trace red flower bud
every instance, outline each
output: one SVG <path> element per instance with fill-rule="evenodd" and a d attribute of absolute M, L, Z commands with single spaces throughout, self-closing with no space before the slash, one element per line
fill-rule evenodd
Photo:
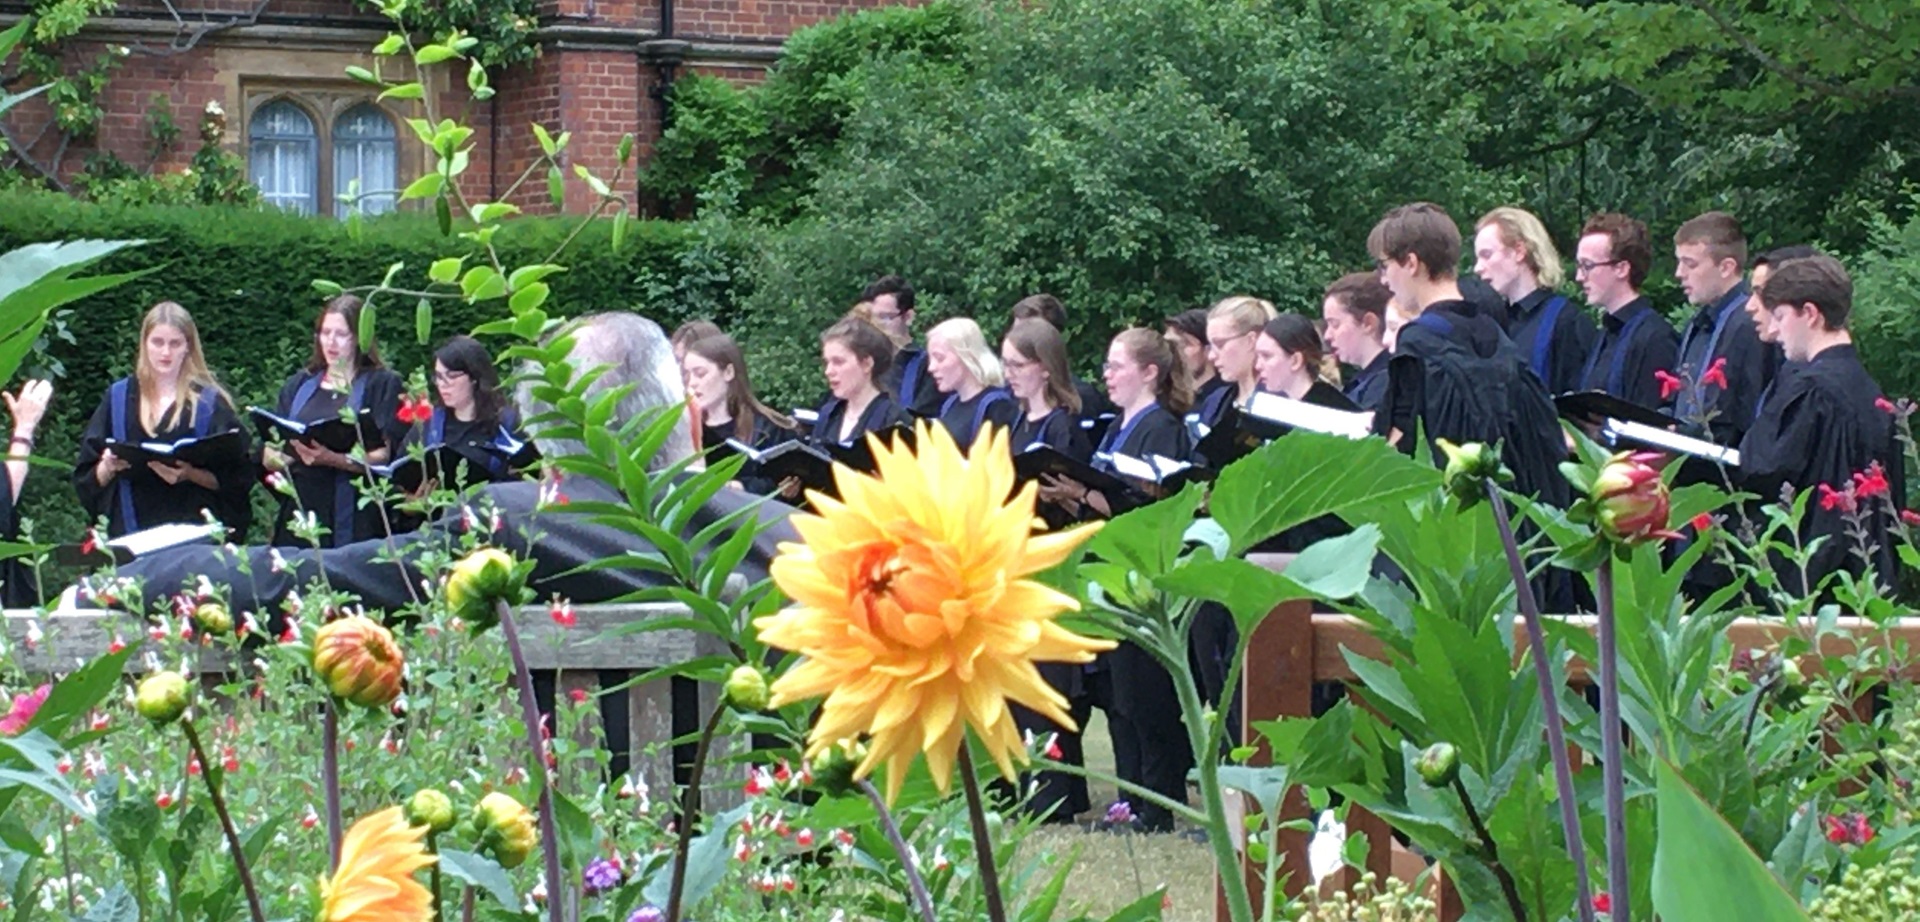
<path fill-rule="evenodd" d="M 363 707 L 384 709 L 398 697 L 402 689 L 405 660 L 388 629 L 363 616 L 351 616 L 328 623 L 319 629 L 313 646 L 313 668 L 333 694 Z"/>
<path fill-rule="evenodd" d="M 1668 492 L 1659 472 L 1648 463 L 1659 458 L 1654 453 L 1622 453 L 1614 456 L 1602 469 L 1592 485 L 1589 497 L 1593 504 L 1597 525 L 1606 537 L 1624 544 L 1635 544 L 1655 539 L 1679 537 L 1668 528 L 1670 512 Z"/>

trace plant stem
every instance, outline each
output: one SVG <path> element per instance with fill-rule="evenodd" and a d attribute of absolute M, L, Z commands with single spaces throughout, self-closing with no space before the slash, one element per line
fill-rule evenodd
<path fill-rule="evenodd" d="M 227 839 L 237 875 L 241 881 L 253 922 L 265 922 L 265 916 L 252 874 L 245 855 L 243 845 L 219 786 L 212 774 L 214 763 L 209 759 L 192 721 L 182 720 L 180 724 L 188 740 L 193 753 L 203 767 L 202 775 L 209 792 L 210 799 Z"/>
<path fill-rule="evenodd" d="M 1552 678 L 1541 613 L 1524 565 L 1503 495 L 1492 480 L 1488 479 L 1485 485 L 1515 586 L 1518 602 L 1527 632 L 1537 679 L 1537 688 L 1542 700 L 1549 746 L 1567 850 L 1576 871 L 1576 898 L 1580 922 L 1593 922 L 1592 894 L 1571 765 L 1556 688 Z"/>
<path fill-rule="evenodd" d="M 63 881 L 67 890 L 70 913 L 76 918 L 80 916 L 77 888 L 73 884 L 74 875 L 68 842 L 66 817 L 62 817 L 57 824 L 63 872 Z M 144 899 L 138 899 L 139 894 L 136 888 L 135 895 L 140 909 L 139 916 L 143 921 L 146 915 Z M 140 873 L 137 865 L 135 873 Z"/>
<path fill-rule="evenodd" d="M 440 862 L 436 860 L 430 867 L 430 885 L 432 913 L 430 919 L 435 920 L 443 918 L 442 905 L 442 896 L 443 892 Z M 438 833 L 434 832 L 430 829 L 426 837 L 426 849 L 431 854 L 438 855 L 437 842 Z"/>
<path fill-rule="evenodd" d="M 515 623 L 512 607 L 503 599 L 495 599 L 495 609 L 511 657 L 518 682 L 526 734 L 530 747 L 534 770 L 533 775 L 541 780 L 538 798 L 538 809 L 550 922 L 563 922 L 562 876 L 560 864 L 559 842 L 551 782 L 546 773 L 545 748 L 541 733 L 541 721 L 532 680 Z"/>
<path fill-rule="evenodd" d="M 869 780 L 861 779 L 858 786 L 874 806 L 883 832 L 899 858 L 905 871 L 910 893 L 923 922 L 935 922 L 935 915 L 926 886 L 910 851 L 882 797 Z"/>
<path fill-rule="evenodd" d="M 1622 717 L 1620 711 L 1613 567 L 1610 551 L 1600 564 L 1596 581 L 1598 608 L 1598 641 L 1604 801 L 1609 890 L 1612 907 L 1610 918 L 1626 920 L 1632 918 L 1630 907 L 1630 886 L 1624 812 L 1624 763 Z"/>
<path fill-rule="evenodd" d="M 991 837 L 986 824 L 985 809 L 968 742 L 963 738 L 958 751 L 958 763 L 966 796 L 973 838 L 980 869 L 982 887 L 985 894 L 990 922 L 1006 922 L 1007 917 Z"/>
<path fill-rule="evenodd" d="M 339 745 L 338 713 L 331 695 L 326 695 L 323 704 L 323 782 L 329 849 L 329 871 L 337 871 L 339 863 L 343 821 L 340 790 L 338 749 Z"/>
<path fill-rule="evenodd" d="M 722 696 L 703 728 L 697 743 L 687 785 L 683 789 L 680 809 L 677 821 L 677 835 L 672 867 L 668 904 L 666 908 L 666 922 L 679 922 L 684 898 L 685 879 L 696 815 L 699 811 L 701 783 L 712 740 L 728 710 L 728 705 Z"/>
<path fill-rule="evenodd" d="M 1213 851 L 1219 882 L 1227 897 L 1230 921 L 1235 922 L 1253 922 L 1254 912 L 1240 857 L 1230 840 L 1224 798 L 1218 775 L 1219 757 L 1210 729 L 1199 725 L 1204 709 L 1186 652 L 1186 634 L 1157 639 L 1155 646 L 1164 650 L 1180 652 L 1177 660 L 1170 655 L 1159 657 L 1171 676 L 1195 758 L 1197 783 L 1204 802 L 1205 827 L 1208 834 L 1208 845 Z"/>
<path fill-rule="evenodd" d="M 1174 815 L 1197 825 L 1204 825 L 1209 821 L 1205 814 L 1185 804 L 1173 800 L 1156 792 L 1112 775 L 1087 769 L 1083 767 L 1053 760 L 1042 757 L 1034 760 L 1035 764 L 1044 771 L 1055 771 L 1115 786 L 1120 792 L 1166 809 Z"/>
<path fill-rule="evenodd" d="M 475 914 L 475 888 L 471 885 L 467 885 L 464 889 L 462 901 L 462 922 L 474 922 Z"/>
<path fill-rule="evenodd" d="M 1482 856 L 1496 876 L 1516 922 L 1526 922 L 1525 908 L 1512 875 L 1500 861 L 1495 840 L 1485 825 L 1462 781 L 1456 774 L 1451 786 L 1462 804 L 1471 826 L 1482 845 Z"/>

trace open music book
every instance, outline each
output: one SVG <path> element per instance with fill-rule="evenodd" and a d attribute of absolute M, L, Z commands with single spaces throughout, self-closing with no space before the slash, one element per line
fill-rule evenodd
<path fill-rule="evenodd" d="M 203 523 L 175 523 L 156 526 L 123 535 L 105 542 L 106 547 L 123 551 L 132 556 L 137 557 L 173 547 L 199 543 L 211 543 L 220 526 Z"/>
<path fill-rule="evenodd" d="M 1608 419 L 1616 419 L 1664 429 L 1673 425 L 1675 420 L 1655 409 L 1639 405 L 1599 390 L 1589 390 L 1563 393 L 1552 398 L 1560 416 L 1580 421 L 1600 422 Z"/>
<path fill-rule="evenodd" d="M 1602 438 L 1610 444 L 1625 442 L 1698 458 L 1732 467 L 1740 466 L 1740 452 L 1714 443 L 1634 422 L 1616 419 L 1607 419 L 1601 431 Z"/>
<path fill-rule="evenodd" d="M 1267 392 L 1257 392 L 1242 415 L 1242 427 L 1264 438 L 1273 438 L 1286 429 L 1303 429 L 1355 439 L 1365 438 L 1372 433 L 1372 413 L 1337 410 Z M 1265 427 L 1259 426 L 1263 422 L 1271 425 Z"/>
<path fill-rule="evenodd" d="M 336 417 L 304 423 L 284 417 L 258 407 L 249 407 L 248 411 L 262 440 L 266 442 L 283 441 L 310 441 L 335 452 L 348 453 L 355 445 L 364 443 L 371 447 L 385 445 L 371 414 L 359 414 L 357 424 Z"/>
<path fill-rule="evenodd" d="M 109 438 L 99 441 L 95 447 L 102 450 L 110 450 L 118 457 L 134 465 L 144 465 L 152 460 L 165 464 L 186 463 L 202 468 L 218 467 L 237 463 L 244 460 L 246 448 L 242 433 L 237 429 L 200 438 L 187 437 L 173 442 L 148 441 L 124 442 Z"/>

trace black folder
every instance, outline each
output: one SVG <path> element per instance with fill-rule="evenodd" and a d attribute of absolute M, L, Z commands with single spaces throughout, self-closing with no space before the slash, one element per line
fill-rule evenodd
<path fill-rule="evenodd" d="M 1607 419 L 1616 419 L 1664 429 L 1672 427 L 1675 422 L 1674 418 L 1655 410 L 1598 390 L 1561 393 L 1554 398 L 1556 409 L 1562 417 L 1582 422 L 1599 423 Z"/>
<path fill-rule="evenodd" d="M 95 440 L 95 450 L 110 450 L 118 457 L 135 466 L 143 466 L 152 461 L 170 465 L 184 462 L 202 468 L 213 468 L 240 463 L 246 458 L 246 446 L 242 433 L 237 429 L 200 438 L 187 438 L 172 442 L 145 441 L 141 442 L 123 442 L 110 438 Z"/>
<path fill-rule="evenodd" d="M 1091 490 L 1105 493 L 1111 496 L 1135 489 L 1133 486 L 1109 473 L 1070 456 L 1045 443 L 1035 443 L 1013 457 L 1016 481 L 1021 483 L 1038 480 L 1045 475 L 1053 475 L 1076 481 Z"/>
<path fill-rule="evenodd" d="M 356 445 L 365 444 L 371 450 L 385 444 L 376 424 L 371 413 L 358 413 L 358 424 L 336 417 L 304 423 L 286 418 L 258 407 L 250 407 L 248 411 L 263 442 L 296 441 L 308 441 L 342 454 L 348 454 Z"/>

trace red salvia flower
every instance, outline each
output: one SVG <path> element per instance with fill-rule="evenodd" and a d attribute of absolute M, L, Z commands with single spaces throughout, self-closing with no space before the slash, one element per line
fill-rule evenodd
<path fill-rule="evenodd" d="M 1653 373 L 1660 386 L 1660 396 L 1662 400 L 1670 399 L 1684 388 L 1685 384 L 1679 377 L 1665 370 L 1657 370 Z"/>
<path fill-rule="evenodd" d="M 1876 408 L 1891 415 L 1896 415 L 1900 412 L 1898 406 L 1886 397 L 1882 396 L 1875 398 L 1874 405 Z"/>
<path fill-rule="evenodd" d="M 550 608 L 550 616 L 555 623 L 561 626 L 570 628 L 576 625 L 577 617 L 569 600 L 561 597 L 556 597 L 553 601 Z"/>
<path fill-rule="evenodd" d="M 1605 913 L 1611 913 L 1611 899 L 1608 893 L 1603 892 L 1595 895 L 1592 899 L 1593 907 L 1596 912 Z"/>
<path fill-rule="evenodd" d="M 1723 356 L 1715 359 L 1711 364 L 1700 376 L 1700 383 L 1705 384 L 1712 384 L 1724 390 L 1728 388 L 1728 382 L 1724 372 L 1726 360 Z"/>
<path fill-rule="evenodd" d="M 1887 495 L 1891 490 L 1880 462 L 1874 461 L 1864 472 L 1857 472 L 1852 475 L 1855 485 L 1855 493 L 1858 499 L 1866 499 L 1876 496 Z"/>
<path fill-rule="evenodd" d="M 1844 513 L 1851 513 L 1857 510 L 1856 500 L 1851 487 L 1844 491 L 1836 490 L 1828 484 L 1819 484 L 1819 500 L 1820 508 L 1824 511 L 1840 511 Z"/>
<path fill-rule="evenodd" d="M 1704 533 L 1712 527 L 1713 523 L 1713 518 L 1711 513 L 1703 512 L 1690 519 L 1690 524 L 1697 533 Z"/>
<path fill-rule="evenodd" d="M 1910 527 L 1920 527 L 1920 513 L 1910 509 L 1904 509 L 1900 511 L 1901 522 Z"/>

